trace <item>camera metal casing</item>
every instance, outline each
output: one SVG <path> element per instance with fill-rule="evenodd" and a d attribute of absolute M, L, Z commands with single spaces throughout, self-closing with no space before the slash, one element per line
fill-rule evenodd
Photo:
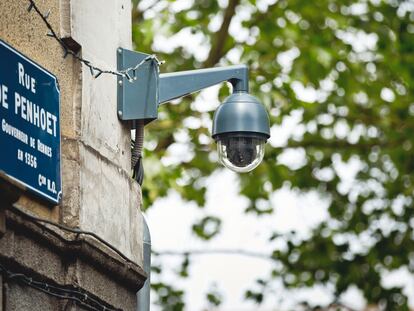
<path fill-rule="evenodd" d="M 262 134 L 269 139 L 270 135 L 270 128 L 268 115 L 264 106 L 260 103 L 258 99 L 246 92 L 236 92 L 226 98 L 224 102 L 219 106 L 214 115 L 212 131 L 212 137 L 216 139 L 216 136 L 224 133 L 233 132 L 250 132 Z"/>
<path fill-rule="evenodd" d="M 214 115 L 213 122 L 212 136 L 218 144 L 218 150 L 221 162 L 226 166 L 238 172 L 246 172 L 250 171 L 260 163 L 263 157 L 264 149 L 264 145 L 270 136 L 270 128 L 268 115 L 264 107 L 257 99 L 246 92 L 236 92 L 229 96 L 224 102 L 216 111 Z"/>

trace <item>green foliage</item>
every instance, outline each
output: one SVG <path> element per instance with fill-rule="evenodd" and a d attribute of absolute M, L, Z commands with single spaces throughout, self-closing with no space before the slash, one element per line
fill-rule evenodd
<path fill-rule="evenodd" d="M 210 305 L 215 307 L 219 306 L 222 302 L 222 297 L 220 293 L 217 289 L 217 288 L 214 287 L 210 289 L 210 291 L 206 294 L 206 298 Z"/>
<path fill-rule="evenodd" d="M 250 202 L 246 212 L 264 216 L 274 212 L 270 203 L 265 209 L 257 202 L 268 201 L 272 193 L 286 186 L 299 193 L 316 191 L 329 201 L 329 219 L 321 223 L 308 239 L 300 239 L 294 234 L 280 235 L 275 227 L 270 240 L 283 238 L 289 246 L 284 250 L 275 250 L 271 257 L 278 263 L 270 278 L 283 280 L 285 286 L 291 288 L 309 287 L 318 284 L 333 284 L 337 298 L 353 284 L 360 289 L 369 303 L 383 306 L 387 310 L 407 310 L 407 300 L 400 288 L 384 288 L 381 282 L 382 272 L 404 267 L 414 273 L 413 207 L 414 175 L 414 13 L 409 1 L 395 0 L 361 1 L 341 0 L 280 0 L 269 6 L 258 5 L 262 1 L 228 0 L 228 7 L 221 8 L 216 0 L 194 0 L 189 7 L 173 11 L 174 1 L 158 1 L 148 7 L 135 3 L 133 13 L 133 39 L 137 50 L 154 53 L 167 62 L 161 69 L 167 72 L 230 64 L 231 54 L 240 54 L 240 61 L 251 67 L 251 92 L 262 100 L 270 112 L 271 124 L 282 125 L 290 116 L 300 116 L 294 132 L 287 142 L 274 138 L 275 146 L 267 145 L 264 162 L 254 171 L 240 176 L 241 192 Z M 202 208 L 205 201 L 205 178 L 218 168 L 214 155 L 215 146 L 211 140 L 199 138 L 211 136 L 205 125 L 186 128 L 183 122 L 190 116 L 196 119 L 211 119 L 213 111 L 199 111 L 194 108 L 193 97 L 182 99 L 179 105 L 167 105 L 161 109 L 160 120 L 151 124 L 146 130 L 146 140 L 152 143 L 144 153 L 146 173 L 143 189 L 144 204 L 147 208 L 158 198 L 167 195 L 169 189 L 174 189 L 186 200 L 192 201 Z M 179 45 L 165 53 L 154 48 L 153 40 L 171 36 L 184 30 L 202 37 L 201 46 L 209 51 L 207 58 L 198 57 Z M 193 153 L 190 161 L 164 166 L 160 163 L 177 139 L 173 134 L 181 131 L 190 138 L 184 143 Z M 193 227 L 193 233 L 207 241 L 219 231 L 220 219 L 208 215 Z M 287 149 L 304 153 L 304 164 L 292 167 L 280 161 L 280 155 Z M 248 15 L 239 27 L 248 36 L 230 35 L 227 26 L 237 13 L 244 11 Z M 339 166 L 356 162 L 359 168 L 352 184 L 346 188 Z M 367 236 L 373 241 L 363 251 L 352 252 L 352 243 Z M 265 298 L 262 291 L 249 290 L 245 296 L 260 303 Z M 224 17 L 218 30 L 210 22 L 218 16 Z M 169 301 L 159 296 L 166 310 L 171 310 Z M 229 93 L 224 86 L 220 91 L 220 100 Z M 216 225 L 215 230 L 205 231 L 211 221 Z M 156 284 L 154 288 L 158 294 L 166 288 Z M 181 304 L 182 293 L 173 293 L 178 298 Z M 291 60 L 283 65 L 282 58 Z"/>
<path fill-rule="evenodd" d="M 189 254 L 185 254 L 179 271 L 179 275 L 184 278 L 188 277 L 189 275 L 189 271 L 188 271 L 190 264 Z"/>
<path fill-rule="evenodd" d="M 197 223 L 195 223 L 192 227 L 193 232 L 200 238 L 204 240 L 209 240 L 219 233 L 220 229 L 221 221 L 219 218 L 211 216 L 207 216 Z"/>
<path fill-rule="evenodd" d="M 152 290 L 157 294 L 157 299 L 156 304 L 163 306 L 163 310 L 168 311 L 180 311 L 184 310 L 183 294 L 184 294 L 182 290 L 175 289 L 174 287 L 163 283 L 158 283 L 152 282 L 151 285 Z"/>
<path fill-rule="evenodd" d="M 260 304 L 263 302 L 267 289 L 268 283 L 269 282 L 262 279 L 258 279 L 257 281 L 256 279 L 256 289 L 250 289 L 246 291 L 245 295 L 245 299 L 254 301 L 256 304 Z"/>

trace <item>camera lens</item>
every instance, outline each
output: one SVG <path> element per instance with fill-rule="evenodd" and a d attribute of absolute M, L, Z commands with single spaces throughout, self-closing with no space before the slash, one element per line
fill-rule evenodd
<path fill-rule="evenodd" d="M 217 139 L 219 158 L 222 164 L 232 170 L 238 172 L 249 172 L 259 165 L 263 158 L 264 154 L 264 146 L 267 139 L 261 135 L 253 133 L 227 133 L 225 134 L 221 134 Z"/>
<path fill-rule="evenodd" d="M 238 167 L 244 167 L 252 163 L 255 158 L 257 154 L 256 147 L 259 143 L 256 138 L 246 137 L 237 137 L 230 139 L 226 139 L 224 142 L 227 152 L 227 156 L 229 161 L 234 165 Z"/>

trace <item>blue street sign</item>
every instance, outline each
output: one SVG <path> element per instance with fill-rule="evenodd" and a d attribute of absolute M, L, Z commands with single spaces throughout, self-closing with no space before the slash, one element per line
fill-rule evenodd
<path fill-rule="evenodd" d="M 40 66 L 4 42 L 0 40 L 0 120 L 1 124 L 0 139 L 0 174 L 16 182 L 21 186 L 56 204 L 61 200 L 60 146 L 60 93 L 57 78 Z"/>

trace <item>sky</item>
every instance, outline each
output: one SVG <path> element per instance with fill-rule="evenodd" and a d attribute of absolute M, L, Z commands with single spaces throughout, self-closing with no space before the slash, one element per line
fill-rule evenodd
<path fill-rule="evenodd" d="M 183 202 L 177 194 L 172 191 L 167 198 L 159 200 L 149 211 L 147 215 L 152 234 L 152 241 L 154 249 L 158 251 L 168 250 L 183 251 L 191 249 L 196 250 L 215 250 L 219 249 L 234 250 L 243 250 L 266 254 L 270 254 L 275 245 L 267 242 L 268 234 L 276 228 L 281 232 L 287 232 L 293 229 L 297 229 L 304 235 L 308 234 L 308 230 L 317 224 L 326 217 L 326 205 L 314 194 L 309 194 L 304 198 L 300 199 L 286 189 L 276 192 L 272 198 L 272 204 L 275 208 L 275 214 L 260 218 L 253 215 L 244 214 L 244 210 L 247 206 L 247 200 L 238 196 L 238 185 L 237 178 L 233 172 L 223 169 L 211 176 L 208 180 L 207 202 L 205 207 L 201 209 L 190 203 Z M 177 278 L 171 270 L 165 279 L 186 289 L 187 310 L 202 310 L 206 307 L 204 296 L 209 289 L 216 287 L 223 295 L 223 304 L 219 310 L 271 310 L 278 302 L 281 297 L 286 297 L 286 301 L 282 301 L 282 305 L 289 305 L 293 296 L 288 298 L 280 286 L 276 286 L 275 290 L 259 309 L 254 305 L 243 300 L 245 290 L 253 287 L 256 279 L 260 277 L 266 277 L 272 267 L 272 261 L 239 255 L 205 255 L 192 258 L 189 280 L 177 282 Z M 222 230 L 219 236 L 208 242 L 202 242 L 191 233 L 191 226 L 194 222 L 205 214 L 217 216 L 222 219 Z M 162 261 L 166 268 L 171 267 L 173 271 L 181 262 L 179 258 L 163 257 Z M 276 241 L 280 245 L 283 249 L 283 243 Z"/>

